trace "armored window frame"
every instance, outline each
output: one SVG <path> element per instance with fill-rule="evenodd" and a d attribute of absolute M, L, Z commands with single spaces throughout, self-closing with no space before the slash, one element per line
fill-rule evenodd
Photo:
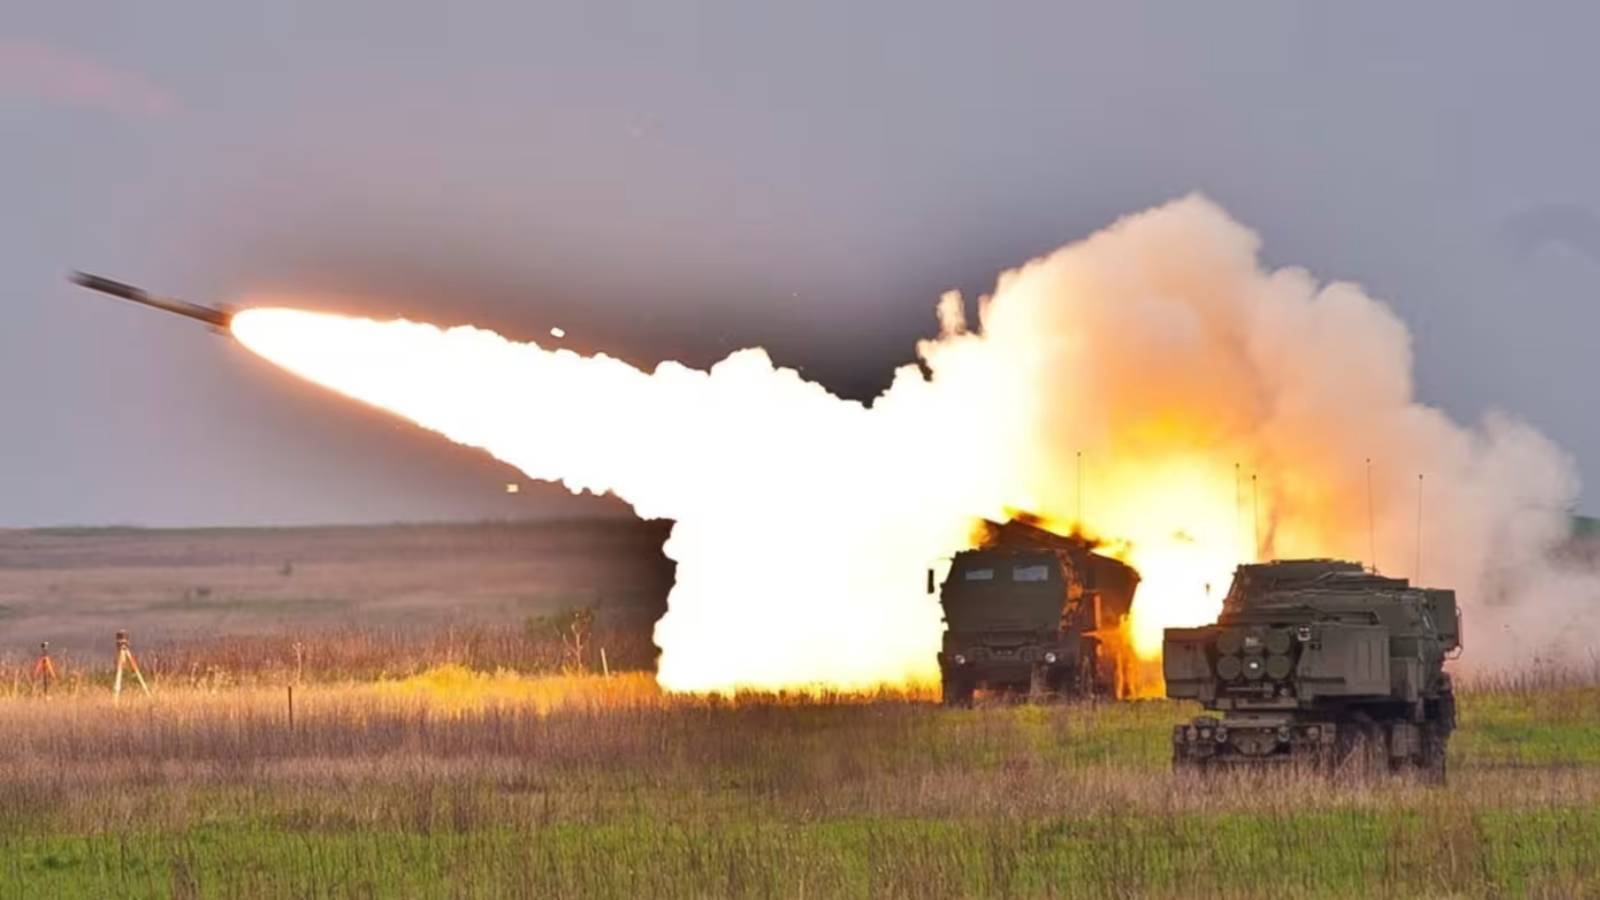
<path fill-rule="evenodd" d="M 1045 563 L 1016 565 L 1012 567 L 1012 581 L 1018 583 L 1042 583 L 1050 581 L 1050 565 Z"/>

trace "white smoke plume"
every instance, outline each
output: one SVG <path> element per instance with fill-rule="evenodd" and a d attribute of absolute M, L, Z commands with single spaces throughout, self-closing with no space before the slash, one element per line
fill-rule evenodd
<path fill-rule="evenodd" d="M 1025 509 L 1097 535 L 1142 571 L 1133 640 L 1145 656 L 1158 652 L 1160 627 L 1210 621 L 1235 563 L 1259 557 L 1332 556 L 1365 560 L 1388 573 L 1458 588 L 1467 613 L 1468 661 L 1495 666 L 1589 652 L 1600 578 L 1552 562 L 1579 487 L 1571 461 L 1533 429 L 1499 413 L 1466 427 L 1414 399 L 1409 333 L 1391 310 L 1347 283 L 1320 285 L 1302 269 L 1263 270 L 1257 237 L 1208 200 L 1193 196 L 1132 217 L 1002 276 L 969 330 L 958 296 L 939 302 L 940 336 L 919 345 L 922 367 L 907 366 L 870 406 L 839 399 L 754 349 L 736 353 L 704 372 L 667 362 L 649 374 L 612 359 L 512 342 L 482 330 L 354 319 L 282 309 L 251 309 L 235 317 L 234 332 L 245 345 L 300 375 L 493 454 L 536 478 L 619 495 L 644 516 L 677 520 L 665 552 L 678 562 L 678 578 L 657 631 L 663 685 L 688 690 L 816 685 L 858 687 L 931 677 L 942 625 L 936 601 L 923 593 L 922 570 L 965 546 L 974 519 Z"/>

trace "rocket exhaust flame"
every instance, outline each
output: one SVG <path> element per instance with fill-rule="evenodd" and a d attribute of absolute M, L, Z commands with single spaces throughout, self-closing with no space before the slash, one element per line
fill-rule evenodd
<path fill-rule="evenodd" d="M 969 525 L 960 491 L 939 492 L 945 463 L 925 450 L 938 439 L 936 412 L 915 392 L 872 410 L 841 400 L 756 351 L 737 352 L 704 373 L 669 363 L 648 374 L 614 359 L 515 343 L 481 330 L 353 319 L 280 309 L 254 309 L 237 314 L 233 330 L 244 344 L 301 376 L 412 419 L 464 444 L 482 447 L 536 479 L 561 481 L 572 490 L 611 491 L 630 502 L 641 516 L 677 520 L 665 552 L 678 561 L 677 580 L 657 632 L 661 684 L 674 689 L 805 686 L 863 687 L 932 676 L 941 627 L 938 607 L 923 594 L 921 573 L 931 559 L 960 544 Z"/>
<path fill-rule="evenodd" d="M 1547 550 L 1560 539 L 1577 484 L 1567 458 L 1531 428 L 1496 415 L 1469 429 L 1413 399 L 1408 332 L 1391 311 L 1350 284 L 1319 285 L 1301 269 L 1262 270 L 1257 237 L 1207 200 L 1194 196 L 1135 216 L 1002 276 L 970 330 L 958 296 L 940 300 L 941 335 L 918 346 L 924 370 L 908 365 L 870 406 L 840 399 L 755 350 L 740 350 L 703 372 L 668 362 L 647 373 L 611 358 L 513 342 L 485 331 L 258 307 L 233 315 L 232 331 L 247 347 L 294 373 L 492 454 L 535 478 L 622 497 L 643 516 L 677 520 L 665 552 L 678 562 L 678 579 L 657 629 L 661 685 L 673 690 L 868 686 L 935 678 L 941 612 L 921 582 L 928 563 L 970 545 L 973 522 L 1021 508 L 1091 536 L 1142 573 L 1129 638 L 1141 658 L 1159 655 L 1162 628 L 1211 622 L 1237 562 L 1268 556 L 1363 556 L 1371 539 L 1381 560 L 1413 559 L 1412 479 L 1429 473 L 1429 579 L 1459 588 L 1472 616 L 1560 583 L 1567 598 L 1596 587 L 1593 575 L 1551 572 Z M 1375 487 L 1370 533 L 1363 460 L 1371 457 Z M 1255 496 L 1241 498 L 1240 473 L 1254 473 Z"/>

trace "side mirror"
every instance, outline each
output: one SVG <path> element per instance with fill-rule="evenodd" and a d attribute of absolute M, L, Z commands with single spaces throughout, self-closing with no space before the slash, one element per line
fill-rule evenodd
<path fill-rule="evenodd" d="M 931 566 L 926 573 L 926 593 L 930 595 L 936 593 L 935 576 L 934 569 Z"/>

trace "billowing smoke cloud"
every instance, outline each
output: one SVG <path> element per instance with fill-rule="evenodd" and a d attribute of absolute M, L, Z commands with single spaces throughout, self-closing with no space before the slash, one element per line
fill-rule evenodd
<path fill-rule="evenodd" d="M 1002 276 L 970 329 L 957 296 L 940 301 L 941 332 L 870 406 L 842 400 L 755 350 L 736 353 L 704 373 L 668 363 L 647 374 L 615 360 L 509 342 L 488 332 L 267 309 L 240 314 L 234 331 L 247 346 L 299 374 L 489 452 L 537 478 L 619 495 L 644 515 L 678 521 L 666 552 L 678 562 L 678 580 L 657 631 L 663 684 L 681 690 L 809 684 L 853 686 L 931 676 L 941 626 L 936 602 L 921 593 L 921 570 L 964 546 L 973 518 L 1021 508 L 1081 526 L 1138 566 L 1143 575 L 1132 638 L 1145 655 L 1158 651 L 1160 627 L 1211 620 L 1235 563 L 1259 556 L 1337 556 L 1374 562 L 1382 571 L 1459 589 L 1467 609 L 1471 661 L 1498 664 L 1586 651 L 1600 580 L 1551 561 L 1579 486 L 1569 460 L 1533 429 L 1499 414 L 1468 428 L 1414 399 L 1408 331 L 1389 309 L 1348 284 L 1321 285 L 1301 269 L 1262 270 L 1257 236 L 1208 201 L 1194 196 L 1136 216 Z"/>
<path fill-rule="evenodd" d="M 975 457 L 934 406 L 932 387 L 908 369 L 901 389 L 868 408 L 841 400 L 754 350 L 736 353 L 704 372 L 669 363 L 648 374 L 616 360 L 514 343 L 488 332 L 267 309 L 237 315 L 233 330 L 245 344 L 297 373 L 377 406 L 398 412 L 461 443 L 482 447 L 535 478 L 561 482 L 574 490 L 612 491 L 643 515 L 677 520 L 665 552 L 679 563 L 668 611 L 657 627 L 661 683 L 679 690 L 827 684 L 853 688 L 931 675 L 941 626 L 937 605 L 922 593 L 922 571 L 935 557 L 961 546 L 978 499 L 960 486 L 952 460 Z"/>

